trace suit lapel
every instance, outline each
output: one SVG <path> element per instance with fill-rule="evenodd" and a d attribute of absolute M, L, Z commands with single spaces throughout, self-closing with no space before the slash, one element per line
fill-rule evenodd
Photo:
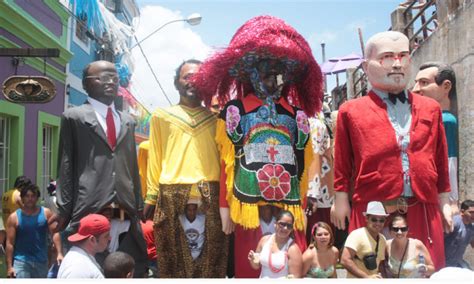
<path fill-rule="evenodd" d="M 370 91 L 369 94 L 370 100 L 371 98 L 372 103 L 368 104 L 371 109 L 379 116 L 382 121 L 389 122 L 390 124 L 390 121 L 388 117 L 387 108 L 385 104 L 380 98 L 379 96 L 372 91 Z M 385 111 L 383 111 L 381 110 L 385 110 Z"/>
<path fill-rule="evenodd" d="M 130 122 L 122 114 L 122 112 L 118 111 L 117 113 L 119 114 L 121 123 L 120 126 L 120 130 L 116 145 L 116 148 L 124 138 L 126 136 L 128 128 Z"/>
<path fill-rule="evenodd" d="M 84 114 L 85 120 L 84 118 L 86 125 L 88 125 L 91 129 L 93 133 L 94 133 L 101 138 L 104 142 L 106 144 L 110 147 L 106 135 L 103 128 L 100 125 L 97 119 L 97 116 L 93 108 L 89 103 L 85 103 L 84 105 L 85 115 Z"/>

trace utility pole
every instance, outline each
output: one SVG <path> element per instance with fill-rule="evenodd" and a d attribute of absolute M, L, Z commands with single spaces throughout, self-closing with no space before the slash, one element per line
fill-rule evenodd
<path fill-rule="evenodd" d="M 322 61 L 323 63 L 326 62 L 325 49 L 325 45 L 324 41 L 321 42 L 322 54 Z M 327 92 L 327 81 L 326 74 L 323 74 L 324 78 L 324 96 Z"/>

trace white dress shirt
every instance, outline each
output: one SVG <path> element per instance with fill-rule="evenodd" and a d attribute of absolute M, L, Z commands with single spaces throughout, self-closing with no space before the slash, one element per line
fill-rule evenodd
<path fill-rule="evenodd" d="M 120 130 L 121 120 L 120 122 L 120 117 L 117 112 L 115 108 L 114 102 L 109 106 L 90 97 L 89 96 L 88 101 L 90 103 L 94 110 L 96 114 L 98 121 L 100 125 L 103 129 L 106 135 L 107 135 L 107 130 L 106 117 L 108 109 L 108 107 L 111 107 L 114 120 L 115 128 L 116 138 L 118 138 Z"/>

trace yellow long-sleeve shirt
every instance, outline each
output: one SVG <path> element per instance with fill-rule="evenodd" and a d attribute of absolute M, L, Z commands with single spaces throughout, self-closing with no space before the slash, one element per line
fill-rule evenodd
<path fill-rule="evenodd" d="M 212 113 L 203 107 L 191 108 L 180 105 L 176 105 L 168 108 L 155 110 L 150 123 L 150 140 L 147 173 L 147 193 L 145 203 L 155 205 L 159 191 L 159 184 L 195 184 L 201 181 L 218 181 L 220 176 L 219 155 L 214 139 L 216 131 L 216 118 Z"/>
<path fill-rule="evenodd" d="M 141 185 L 142 193 L 143 200 L 144 199 L 146 198 L 147 188 L 147 167 L 148 161 L 149 141 L 147 140 L 139 144 L 137 158 L 138 165 L 139 169 L 140 181 Z"/>

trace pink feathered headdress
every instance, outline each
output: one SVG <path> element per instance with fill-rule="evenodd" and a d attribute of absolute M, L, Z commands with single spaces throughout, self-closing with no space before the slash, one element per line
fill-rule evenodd
<path fill-rule="evenodd" d="M 282 90 L 282 96 L 286 97 L 290 103 L 303 109 L 308 116 L 312 116 L 321 109 L 322 99 L 322 73 L 312 54 L 311 48 L 304 38 L 293 28 L 280 19 L 270 16 L 259 16 L 251 19 L 238 29 L 227 48 L 216 53 L 202 64 L 198 73 L 193 76 L 193 82 L 195 87 L 207 106 L 211 104 L 212 97 L 216 95 L 221 106 L 225 105 L 229 100 L 235 98 L 239 99 L 253 91 L 248 75 L 244 69 L 250 65 L 262 59 L 277 59 L 283 62 L 291 76 L 288 85 Z"/>

